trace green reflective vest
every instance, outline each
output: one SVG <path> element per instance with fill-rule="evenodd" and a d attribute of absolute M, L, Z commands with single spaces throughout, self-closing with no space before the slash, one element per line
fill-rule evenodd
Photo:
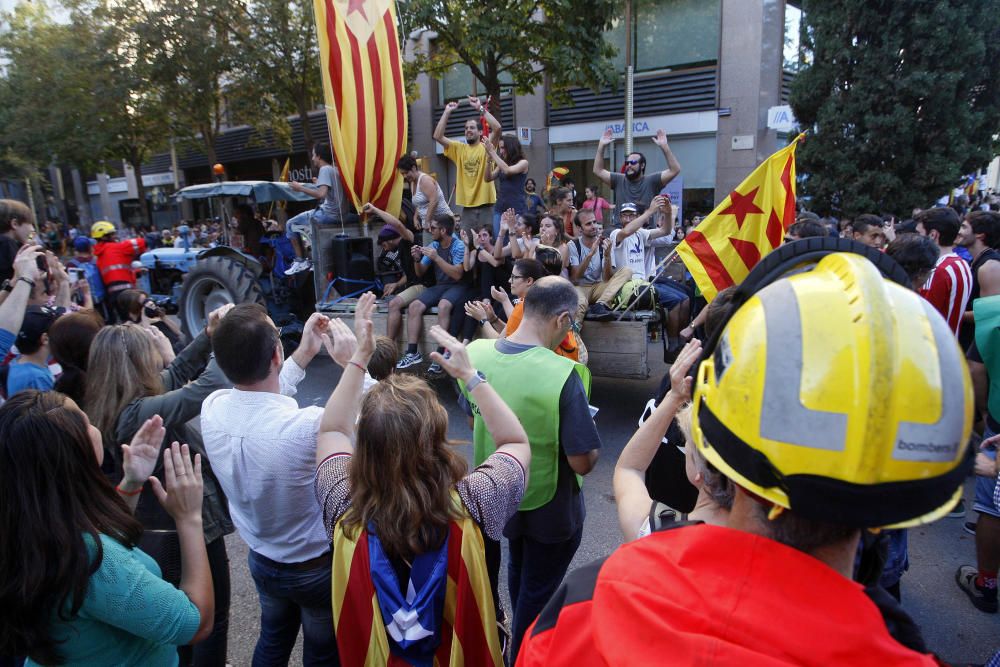
<path fill-rule="evenodd" d="M 496 340 L 480 339 L 469 344 L 468 352 L 474 368 L 483 373 L 492 387 L 517 416 L 528 435 L 532 454 L 527 487 L 519 509 L 523 511 L 535 509 L 551 501 L 555 493 L 558 477 L 559 457 L 561 453 L 559 442 L 559 402 L 562 389 L 573 370 L 579 374 L 589 397 L 591 376 L 586 367 L 542 347 L 535 347 L 517 354 L 504 354 L 495 349 Z M 487 430 L 474 400 L 460 380 L 459 387 L 471 405 L 474 416 L 474 464 L 478 466 L 496 450 L 496 445 Z M 578 483 L 582 485 L 582 478 L 578 476 Z"/>

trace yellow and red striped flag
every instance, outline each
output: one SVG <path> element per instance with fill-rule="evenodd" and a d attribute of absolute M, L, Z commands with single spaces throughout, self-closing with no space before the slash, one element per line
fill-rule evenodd
<path fill-rule="evenodd" d="M 796 219 L 795 199 L 796 185 L 795 148 L 804 135 L 800 135 L 792 143 L 772 155 L 760 165 L 701 222 L 696 229 L 690 232 L 676 250 L 706 299 L 710 301 L 724 288 L 740 283 L 760 259 L 782 244 L 785 231 Z"/>
<path fill-rule="evenodd" d="M 398 216 L 403 184 L 395 165 L 406 148 L 407 118 L 401 56 L 396 27 L 395 0 L 314 0 L 314 4 L 322 66 L 322 77 L 329 129 L 334 156 L 347 192 L 358 211 L 367 201 Z"/>

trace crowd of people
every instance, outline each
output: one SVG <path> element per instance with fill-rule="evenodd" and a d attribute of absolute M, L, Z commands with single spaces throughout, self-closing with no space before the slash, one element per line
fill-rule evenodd
<path fill-rule="evenodd" d="M 528 160 L 477 98 L 469 98 L 485 122 L 467 121 L 463 142 L 443 136 L 452 103 L 433 134 L 457 169 L 456 210 L 414 159 L 404 155 L 397 167 L 410 189 L 399 216 L 367 205 L 362 213 L 382 220 L 377 264 L 383 289 L 359 297 L 351 324 L 316 312 L 305 322 L 299 346 L 286 358 L 280 330 L 259 304 L 229 304 L 210 313 L 204 329 L 188 341 L 136 286 L 131 262 L 149 245 L 102 221 L 74 241 L 71 261 L 44 247 L 30 209 L 16 201 L 0 200 L 0 351 L 5 357 L 0 430 L 0 657 L 29 664 L 225 665 L 229 638 L 230 568 L 224 537 L 237 531 L 246 545 L 261 618 L 253 665 L 286 665 L 301 629 L 304 665 L 405 665 L 827 664 L 941 664 L 904 608 L 908 526 L 964 513 L 962 486 L 975 474 L 976 564 L 961 567 L 955 581 L 978 611 L 996 614 L 1000 529 L 996 450 L 1000 429 L 1000 215 L 990 200 L 923 209 L 904 222 L 867 214 L 836 222 L 802 211 L 784 240 L 812 250 L 807 272 L 794 252 L 767 255 L 745 280 L 705 304 L 689 280 L 666 278 L 654 252 L 686 232 L 663 188 L 681 169 L 662 130 L 652 139 L 668 168 L 648 175 L 643 153 L 630 153 L 619 173 L 603 167 L 610 131 L 601 136 L 593 174 L 614 193 L 609 202 L 591 185 L 579 206 L 564 182 L 545 201 L 531 196 Z M 585 531 L 584 481 L 604 448 L 591 405 L 585 322 L 606 320 L 644 293 L 664 309 L 673 364 L 614 468 L 614 496 L 624 545 L 603 560 L 569 571 Z M 428 372 L 450 378 L 472 433 L 472 469 L 448 442 L 450 390 L 440 394 L 417 373 L 425 312 L 437 308 Z M 342 369 L 324 406 L 300 406 L 294 396 L 321 351 Z M 319 147 L 320 181 L 308 191 L 324 206 L 331 189 L 321 171 L 333 162 Z M 388 310 L 387 336 L 373 330 L 380 297 Z M 292 237 L 307 231 L 312 214 L 286 227 Z"/>

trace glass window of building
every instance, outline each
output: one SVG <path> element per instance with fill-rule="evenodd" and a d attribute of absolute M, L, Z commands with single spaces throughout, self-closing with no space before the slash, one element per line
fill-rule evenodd
<path fill-rule="evenodd" d="M 791 4 L 786 4 L 785 13 L 783 60 L 783 70 L 790 72 L 797 72 L 804 64 L 800 38 L 800 30 L 803 10 Z"/>
<path fill-rule="evenodd" d="M 681 66 L 716 62 L 718 58 L 720 34 L 721 0 L 633 0 L 633 61 L 637 72 L 660 70 Z M 625 33 L 624 16 L 620 16 L 605 34 L 605 40 L 617 47 L 618 51 L 614 64 L 619 72 L 625 72 Z"/>
<path fill-rule="evenodd" d="M 635 65 L 638 72 L 713 62 L 717 61 L 720 41 L 721 0 L 636 0 L 634 6 L 636 16 Z"/>

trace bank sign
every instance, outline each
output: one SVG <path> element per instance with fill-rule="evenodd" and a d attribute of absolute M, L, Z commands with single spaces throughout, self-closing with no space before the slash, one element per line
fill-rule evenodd
<path fill-rule="evenodd" d="M 768 118 L 767 127 L 776 131 L 789 133 L 795 131 L 798 125 L 794 115 L 789 105 L 780 105 L 778 106 L 770 107 L 768 111 Z"/>
<path fill-rule="evenodd" d="M 651 130 L 648 121 L 640 120 L 633 122 L 633 136 L 651 136 L 655 134 L 655 130 Z M 616 138 L 624 137 L 625 131 L 627 124 L 624 122 L 614 122 L 605 124 L 605 130 L 610 129 Z"/>

